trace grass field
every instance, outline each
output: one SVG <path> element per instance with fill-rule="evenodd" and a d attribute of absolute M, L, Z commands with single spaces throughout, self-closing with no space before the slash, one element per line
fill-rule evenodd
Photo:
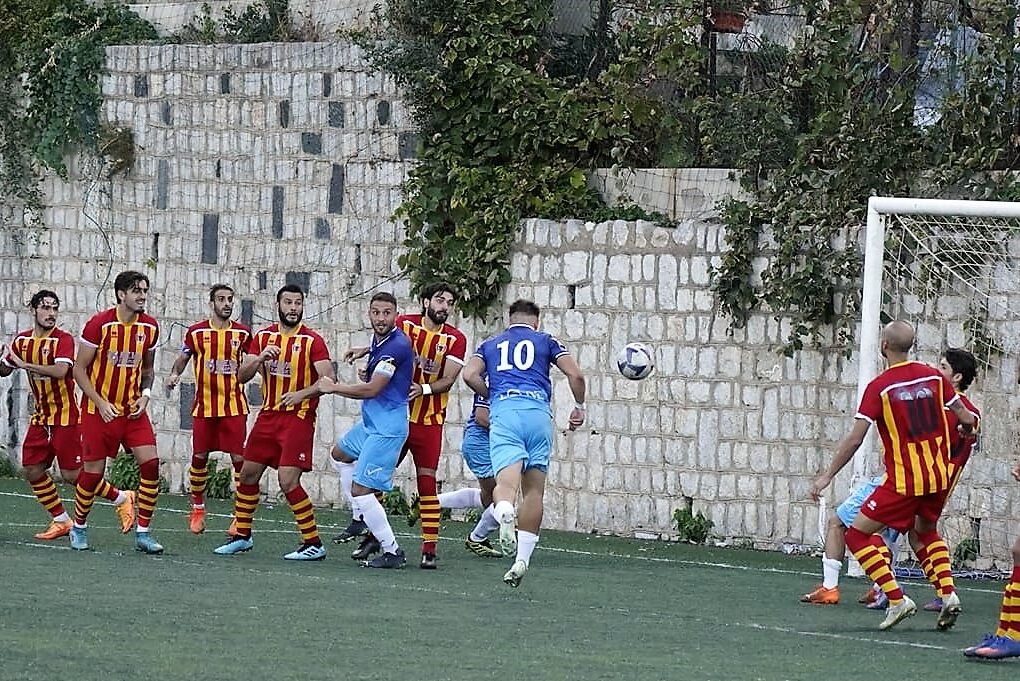
<path fill-rule="evenodd" d="M 464 524 L 445 523 L 438 572 L 419 571 L 417 534 L 395 523 L 410 563 L 404 571 L 376 571 L 358 567 L 348 556 L 352 546 L 328 544 L 329 557 L 321 563 L 295 564 L 280 559 L 298 540 L 287 508 L 259 509 L 253 552 L 229 558 L 212 555 L 229 522 L 226 502 L 210 502 L 210 529 L 201 537 L 186 532 L 186 498 L 162 497 L 153 533 L 167 548 L 165 556 L 150 557 L 135 553 L 129 536 L 119 535 L 111 508 L 96 505 L 90 530 L 91 552 L 73 553 L 65 540 L 39 543 L 31 537 L 47 520 L 23 482 L 0 481 L 0 560 L 5 591 L 0 602 L 0 677 L 3 681 L 57 679 L 341 680 L 346 678 L 420 681 L 484 679 L 654 679 L 725 680 L 918 678 L 930 681 L 960 677 L 1015 679 L 1020 666 L 1012 662 L 969 662 L 958 652 L 995 626 L 1002 584 L 982 582 L 960 583 L 965 612 L 954 630 L 936 633 L 933 614 L 922 613 L 888 633 L 876 630 L 881 616 L 854 603 L 863 582 L 845 579 L 845 605 L 805 606 L 796 597 L 817 582 L 818 559 L 545 531 L 525 581 L 517 591 L 500 582 L 508 562 L 476 558 L 463 549 Z M 349 520 L 345 512 L 319 512 L 322 535 L 329 537 Z M 916 601 L 930 598 L 928 586 L 908 585 Z"/>

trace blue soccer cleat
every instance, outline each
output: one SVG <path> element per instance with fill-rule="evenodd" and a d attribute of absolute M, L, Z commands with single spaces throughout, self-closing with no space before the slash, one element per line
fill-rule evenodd
<path fill-rule="evenodd" d="M 285 560 L 302 561 L 317 561 L 325 559 L 326 555 L 325 548 L 320 544 L 305 544 L 296 550 L 283 556 Z"/>
<path fill-rule="evenodd" d="M 963 650 L 964 657 L 974 657 L 977 650 L 984 647 L 999 637 L 992 633 L 986 633 L 980 642 Z"/>
<path fill-rule="evenodd" d="M 155 540 L 148 531 L 136 531 L 136 550 L 149 555 L 158 555 L 163 553 L 164 547 Z"/>
<path fill-rule="evenodd" d="M 89 548 L 87 533 L 87 528 L 72 526 L 69 533 L 70 542 L 72 550 L 81 551 L 88 550 Z"/>
<path fill-rule="evenodd" d="M 218 555 L 233 555 L 249 551 L 253 548 L 254 542 L 250 537 L 245 537 L 237 536 L 230 541 L 214 549 L 214 553 Z"/>
<path fill-rule="evenodd" d="M 1016 657 L 1020 657 L 1020 640 L 1015 639 L 1004 636 L 996 636 L 975 649 L 972 656 L 977 658 L 986 659 L 1002 659 Z"/>

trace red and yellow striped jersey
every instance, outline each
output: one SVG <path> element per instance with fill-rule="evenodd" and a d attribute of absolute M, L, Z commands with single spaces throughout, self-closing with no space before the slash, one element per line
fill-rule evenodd
<path fill-rule="evenodd" d="M 159 337 L 158 322 L 148 314 L 140 313 L 131 323 L 123 323 L 117 318 L 117 308 L 111 308 L 95 315 L 87 321 L 80 338 L 81 343 L 96 349 L 96 354 L 88 368 L 88 375 L 99 395 L 120 410 L 122 414 L 127 413 L 141 395 L 141 383 L 142 367 L 146 353 L 153 350 Z M 96 407 L 86 396 L 82 397 L 82 409 L 90 414 L 97 413 Z"/>
<path fill-rule="evenodd" d="M 29 372 L 28 379 L 34 402 L 34 409 L 30 419 L 31 425 L 62 426 L 77 425 L 79 421 L 79 410 L 75 400 L 73 373 L 69 370 L 62 380 Z M 21 331 L 11 342 L 7 356 L 2 360 L 9 366 L 15 366 L 11 360 L 14 356 L 26 363 L 44 366 L 53 366 L 60 363 L 73 364 L 75 350 L 73 336 L 58 328 L 54 328 L 41 337 L 35 337 L 32 330 Z"/>
<path fill-rule="evenodd" d="M 223 329 L 217 329 L 206 319 L 189 327 L 184 336 L 182 351 L 193 359 L 196 387 L 192 415 L 196 417 L 218 417 L 244 415 L 249 411 L 248 404 L 237 375 L 244 355 L 250 353 L 252 334 L 248 327 L 232 321 Z"/>
<path fill-rule="evenodd" d="M 978 441 L 978 435 L 965 436 L 959 432 L 957 427 L 959 422 L 957 416 L 951 411 L 947 411 L 947 415 L 950 437 L 950 460 L 956 468 L 955 475 L 959 476 L 959 471 L 967 462 Z M 959 398 L 964 407 L 980 422 L 980 412 L 964 393 L 958 393 Z M 975 425 L 975 430 L 979 429 Z"/>
<path fill-rule="evenodd" d="M 267 347 L 276 346 L 282 348 L 278 359 L 265 361 L 261 368 L 263 400 L 262 409 L 267 411 L 294 412 L 302 419 L 309 415 L 314 419 L 318 401 L 318 396 L 306 399 L 297 405 L 288 407 L 280 403 L 283 394 L 302 390 L 317 382 L 319 376 L 314 367 L 315 362 L 331 359 L 326 344 L 319 334 L 302 324 L 294 331 L 288 334 L 281 331 L 277 323 L 257 332 L 252 341 L 251 354 L 258 354 Z"/>
<path fill-rule="evenodd" d="M 416 358 L 412 381 L 420 385 L 432 383 L 439 379 L 447 361 L 463 366 L 467 348 L 466 338 L 460 330 L 450 324 L 443 324 L 438 331 L 433 332 L 425 328 L 421 314 L 397 316 L 396 325 L 410 339 Z M 410 422 L 421 425 L 438 425 L 444 423 L 449 397 L 448 391 L 439 394 L 423 395 L 410 402 Z"/>
<path fill-rule="evenodd" d="M 940 372 L 927 364 L 911 361 L 893 365 L 869 383 L 864 392 L 857 416 L 877 425 L 884 449 L 885 479 L 883 484 L 896 493 L 906 496 L 920 496 L 944 491 L 951 483 L 950 438 L 946 407 L 960 399 Z"/>

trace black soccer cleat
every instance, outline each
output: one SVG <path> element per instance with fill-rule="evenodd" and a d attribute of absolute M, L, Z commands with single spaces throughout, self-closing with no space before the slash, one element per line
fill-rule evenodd
<path fill-rule="evenodd" d="M 351 558 L 355 560 L 364 561 L 381 550 L 381 546 L 377 539 L 372 534 L 367 534 L 362 540 L 359 546 L 351 554 Z"/>
<path fill-rule="evenodd" d="M 372 559 L 363 562 L 362 566 L 370 568 L 391 569 L 399 569 L 404 567 L 406 563 L 406 559 L 403 550 L 398 548 L 395 553 L 386 552 L 379 555 Z"/>
<path fill-rule="evenodd" d="M 338 544 L 350 542 L 359 537 L 362 537 L 368 534 L 368 528 L 362 519 L 352 519 L 351 523 L 339 534 L 333 537 L 333 542 Z"/>
<path fill-rule="evenodd" d="M 423 552 L 421 558 L 420 565 L 420 569 L 431 570 L 437 569 L 437 556 L 433 553 Z"/>

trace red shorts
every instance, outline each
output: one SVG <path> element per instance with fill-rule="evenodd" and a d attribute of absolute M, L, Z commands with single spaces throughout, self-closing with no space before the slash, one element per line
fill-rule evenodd
<path fill-rule="evenodd" d="M 82 461 L 82 442 L 78 425 L 62 426 L 30 425 L 22 447 L 22 466 L 41 465 L 48 468 L 55 458 L 61 470 L 68 471 L 80 469 Z"/>
<path fill-rule="evenodd" d="M 243 454 L 247 423 L 247 419 L 245 415 L 210 417 L 194 417 L 192 429 L 193 449 L 193 454 L 203 454 L 220 451 L 239 456 Z"/>
<path fill-rule="evenodd" d="M 261 411 L 257 417 L 244 448 L 244 460 L 275 468 L 285 466 L 296 467 L 306 472 L 312 470 L 312 454 L 314 446 L 314 418 L 303 419 L 292 413 L 269 411 Z"/>
<path fill-rule="evenodd" d="M 121 446 L 129 450 L 145 446 L 155 446 L 156 442 L 155 434 L 148 414 L 144 411 L 138 418 L 132 419 L 125 415 L 117 417 L 108 423 L 104 422 L 100 414 L 82 413 L 81 432 L 83 449 L 82 456 L 83 461 L 99 461 L 117 455 Z"/>
<path fill-rule="evenodd" d="M 401 462 L 409 451 L 417 468 L 437 469 L 442 449 L 443 433 L 443 425 L 425 425 L 410 423 L 409 427 L 408 436 L 403 446 L 400 456 Z"/>
<path fill-rule="evenodd" d="M 948 490 L 922 496 L 904 496 L 884 486 L 879 486 L 863 503 L 860 513 L 870 519 L 904 533 L 914 527 L 916 515 L 933 523 L 937 522 L 948 496 Z"/>

